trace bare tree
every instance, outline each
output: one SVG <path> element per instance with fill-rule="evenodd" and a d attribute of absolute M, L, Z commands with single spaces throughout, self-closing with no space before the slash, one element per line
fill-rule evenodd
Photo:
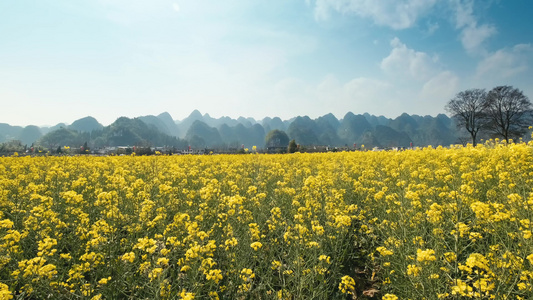
<path fill-rule="evenodd" d="M 463 127 L 469 132 L 472 139 L 473 146 L 476 146 L 477 140 L 477 135 L 479 131 L 483 126 L 484 114 L 483 109 L 487 94 L 484 89 L 472 89 L 460 92 L 452 99 L 448 102 L 445 108 L 455 119 L 458 127 Z"/>
<path fill-rule="evenodd" d="M 531 114 L 532 104 L 528 98 L 518 89 L 511 86 L 497 86 L 490 91 L 487 95 L 484 108 L 487 118 L 486 128 L 490 130 L 496 135 L 500 136 L 508 142 L 513 137 L 520 137 L 526 132 L 529 125 L 528 123 L 531 119 Z"/>

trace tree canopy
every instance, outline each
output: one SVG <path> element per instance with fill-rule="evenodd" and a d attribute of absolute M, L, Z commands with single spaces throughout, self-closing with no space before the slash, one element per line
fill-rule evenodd
<path fill-rule="evenodd" d="M 482 89 L 472 89 L 460 92 L 446 104 L 445 109 L 452 114 L 456 121 L 457 125 L 467 130 L 471 136 L 473 145 L 476 146 L 476 139 L 480 131 L 484 130 L 491 135 L 500 137 L 509 142 L 511 138 L 519 138 L 525 133 L 531 121 L 532 104 L 528 98 L 518 89 L 511 86 L 498 86 L 487 92 Z"/>
<path fill-rule="evenodd" d="M 478 133 L 484 124 L 484 107 L 487 95 L 484 89 L 471 89 L 457 93 L 456 97 L 449 101 L 445 107 L 446 111 L 450 113 L 456 120 L 457 127 L 464 127 L 471 136 L 473 146 L 476 146 Z"/>
<path fill-rule="evenodd" d="M 508 142 L 512 138 L 519 138 L 525 133 L 531 120 L 531 113 L 532 105 L 529 99 L 518 89 L 511 86 L 499 86 L 492 89 L 487 95 L 484 109 L 487 119 L 486 126 L 495 133 L 500 136 Z"/>
<path fill-rule="evenodd" d="M 266 147 L 287 147 L 289 143 L 289 138 L 285 132 L 277 129 L 273 130 L 272 130 L 265 136 Z"/>

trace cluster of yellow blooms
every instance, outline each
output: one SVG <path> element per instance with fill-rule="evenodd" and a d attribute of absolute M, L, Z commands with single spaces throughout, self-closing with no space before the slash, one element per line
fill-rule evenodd
<path fill-rule="evenodd" d="M 489 143 L 475 147 L 429 148 L 396 152 L 363 152 L 279 155 L 156 156 L 90 157 L 0 157 L 0 299 L 35 298 L 69 299 L 73 298 L 96 299 L 132 298 L 195 299 L 336 299 L 357 298 L 374 293 L 380 299 L 533 299 L 533 145 Z"/>
<path fill-rule="evenodd" d="M 330 165 L 329 156 L 312 156 L 254 155 L 217 156 L 37 157 L 0 157 L 0 298 L 108 299 L 121 298 L 203 299 L 269 297 L 284 299 L 303 298 L 331 299 L 343 297 L 337 287 L 342 277 L 341 266 L 350 262 L 351 248 L 356 235 L 356 223 L 362 216 L 353 199 L 345 200 L 345 194 L 352 182 L 346 182 L 341 186 L 331 176 L 345 157 L 338 155 L 334 157 L 335 165 Z"/>
<path fill-rule="evenodd" d="M 508 144 L 489 141 L 485 145 L 418 150 L 408 154 L 400 153 L 381 154 L 381 160 L 373 160 L 372 176 L 361 176 L 359 180 L 361 205 L 367 211 L 359 232 L 381 240 L 371 257 L 375 265 L 379 267 L 382 290 L 392 293 L 402 299 L 533 299 L 533 265 L 528 257 L 533 258 L 533 241 L 530 223 L 533 213 L 533 144 Z"/>

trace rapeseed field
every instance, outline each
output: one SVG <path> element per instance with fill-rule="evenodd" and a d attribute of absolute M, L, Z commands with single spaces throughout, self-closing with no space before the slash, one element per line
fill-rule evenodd
<path fill-rule="evenodd" d="M 533 213 L 533 146 L 524 143 L 510 144 L 489 142 L 476 147 L 428 148 L 395 152 L 355 152 L 281 155 L 139 156 L 103 157 L 0 157 L 0 299 L 398 299 L 533 299 L 533 242 L 531 221 Z"/>

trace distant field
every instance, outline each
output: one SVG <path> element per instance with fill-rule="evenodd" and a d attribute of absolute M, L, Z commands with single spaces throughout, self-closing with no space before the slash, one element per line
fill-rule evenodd
<path fill-rule="evenodd" d="M 387 299 L 531 299 L 533 295 L 533 243 L 531 219 L 533 215 L 533 149 L 532 145 L 488 143 L 479 147 L 426 149 L 404 151 L 269 155 L 70 157 L 0 157 L 0 299 L 126 299 Z"/>

